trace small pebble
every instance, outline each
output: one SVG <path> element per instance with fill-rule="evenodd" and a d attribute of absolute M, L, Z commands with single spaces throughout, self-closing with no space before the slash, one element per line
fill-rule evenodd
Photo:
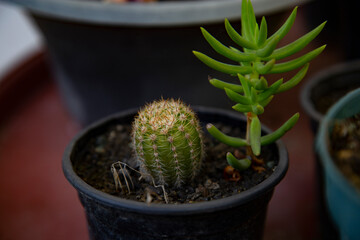
<path fill-rule="evenodd" d="M 266 163 L 266 166 L 271 169 L 275 166 L 275 162 L 274 161 L 270 161 Z"/>

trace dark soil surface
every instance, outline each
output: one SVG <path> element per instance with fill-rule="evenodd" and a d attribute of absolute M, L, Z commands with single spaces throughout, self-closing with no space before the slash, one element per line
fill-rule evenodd
<path fill-rule="evenodd" d="M 334 160 L 336 164 L 345 176 L 360 190 L 360 114 L 358 114 L 353 117 L 337 122 L 334 127 L 333 132 L 331 136 L 331 153 Z"/>
<path fill-rule="evenodd" d="M 130 125 L 113 125 L 108 127 L 107 131 L 103 134 L 93 137 L 78 150 L 73 160 L 75 170 L 80 177 L 93 187 L 106 193 L 124 198 L 143 202 L 164 203 L 164 193 L 162 187 L 156 187 L 152 184 L 144 180 L 138 172 L 138 168 L 134 162 L 133 154 L 130 144 Z M 264 164 L 265 171 L 259 173 L 251 168 L 245 171 L 240 173 L 241 181 L 229 181 L 224 179 L 224 169 L 227 164 L 225 156 L 228 151 L 235 152 L 235 149 L 219 142 L 205 133 L 204 140 L 206 155 L 200 172 L 193 182 L 181 188 L 173 189 L 165 186 L 166 195 L 169 203 L 189 203 L 213 200 L 230 196 L 246 190 L 258 184 L 271 175 L 278 163 L 278 155 L 275 145 L 270 145 L 262 148 Z M 129 194 L 125 187 L 121 192 L 121 188 L 117 190 L 111 170 L 111 165 L 119 161 L 124 162 L 136 170 L 127 167 L 131 180 L 127 178 L 131 191 Z M 215 124 L 223 132 L 233 136 L 241 136 L 240 130 Z M 120 171 L 119 176 L 125 186 L 125 181 Z M 119 164 L 116 169 L 119 170 Z"/>

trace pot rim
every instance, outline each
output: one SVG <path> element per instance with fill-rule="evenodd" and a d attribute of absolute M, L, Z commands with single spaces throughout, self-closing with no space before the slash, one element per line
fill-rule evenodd
<path fill-rule="evenodd" d="M 315 89 L 319 83 L 325 81 L 334 76 L 342 75 L 348 72 L 359 71 L 360 67 L 360 60 L 352 60 L 354 61 L 345 62 L 336 64 L 328 68 L 322 70 L 317 73 L 306 82 L 303 86 L 300 92 L 300 98 L 301 104 L 306 113 L 317 122 L 321 122 L 325 116 L 319 112 L 315 107 L 311 94 L 313 89 Z"/>
<path fill-rule="evenodd" d="M 14 3 L 24 7 L 34 13 L 45 16 L 59 18 L 81 22 L 85 22 L 97 24 L 117 25 L 138 26 L 148 27 L 159 26 L 170 26 L 200 24 L 222 22 L 224 18 L 235 19 L 240 19 L 241 4 L 241 0 L 207 0 L 176 2 L 137 3 L 113 4 L 99 1 L 61 0 L 4 0 L 5 2 Z M 256 14 L 264 14 L 282 10 L 310 1 L 308 0 L 253 0 L 253 4 Z"/>
<path fill-rule="evenodd" d="M 73 139 L 68 145 L 63 156 L 62 166 L 65 177 L 78 192 L 78 193 L 87 195 L 106 205 L 118 208 L 127 209 L 127 211 L 140 212 L 144 214 L 171 215 L 185 215 L 197 213 L 211 212 L 212 211 L 226 209 L 246 203 L 257 197 L 259 195 L 265 194 L 273 190 L 276 185 L 280 182 L 287 172 L 288 166 L 288 157 L 287 150 L 283 142 L 280 140 L 276 142 L 277 148 L 279 152 L 279 163 L 275 170 L 269 177 L 259 184 L 243 192 L 226 198 L 214 200 L 208 202 L 204 202 L 188 204 L 148 204 L 131 200 L 123 199 L 100 191 L 85 183 L 73 170 L 70 158 L 72 149 L 73 149 L 79 139 L 86 133 L 95 129 L 99 126 L 115 119 L 137 113 L 138 109 L 132 109 L 111 115 L 95 123 L 84 129 L 78 134 Z M 196 112 L 224 114 L 228 116 L 240 119 L 245 119 L 242 115 L 225 110 L 216 108 L 204 107 L 192 107 Z M 268 128 L 264 126 L 263 131 L 271 132 Z"/>

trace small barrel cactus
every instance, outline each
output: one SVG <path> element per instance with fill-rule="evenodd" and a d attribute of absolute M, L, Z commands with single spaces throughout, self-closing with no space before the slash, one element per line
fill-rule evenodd
<path fill-rule="evenodd" d="M 163 100 L 155 101 L 141 109 L 133 122 L 132 139 L 137 161 L 139 161 L 141 171 L 152 176 L 156 183 L 177 187 L 195 177 L 200 168 L 203 155 L 203 148 L 201 128 L 198 120 L 194 112 L 187 106 L 179 100 Z"/>

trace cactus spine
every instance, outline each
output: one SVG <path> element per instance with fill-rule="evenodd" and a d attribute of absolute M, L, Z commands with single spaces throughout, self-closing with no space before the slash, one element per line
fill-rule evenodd
<path fill-rule="evenodd" d="M 187 106 L 179 100 L 162 100 L 164 99 L 149 104 L 140 110 L 133 123 L 132 138 L 136 157 L 139 162 L 141 171 L 151 175 L 157 184 L 163 184 L 178 187 L 183 183 L 194 178 L 200 168 L 203 155 L 203 147 L 201 130 L 199 122 L 194 112 Z"/>

